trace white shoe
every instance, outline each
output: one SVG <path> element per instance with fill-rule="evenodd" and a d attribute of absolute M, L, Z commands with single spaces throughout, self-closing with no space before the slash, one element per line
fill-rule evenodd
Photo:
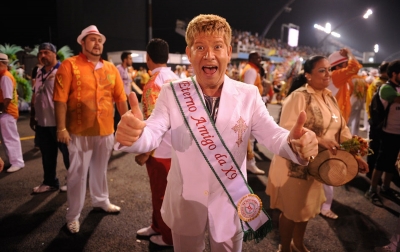
<path fill-rule="evenodd" d="M 10 173 L 18 171 L 24 167 L 11 166 L 11 167 L 6 171 Z"/>
<path fill-rule="evenodd" d="M 150 239 L 151 242 L 159 246 L 172 246 L 174 245 L 167 244 L 163 241 L 162 236 L 163 235 L 153 235 L 155 236 L 151 236 Z"/>
<path fill-rule="evenodd" d="M 62 192 L 66 192 L 67 190 L 67 186 L 65 183 L 65 185 L 60 187 L 60 191 Z"/>
<path fill-rule="evenodd" d="M 158 233 L 154 231 L 151 227 L 151 226 L 147 227 L 141 229 L 137 231 L 137 235 L 142 236 L 149 236 L 157 234 Z"/>
<path fill-rule="evenodd" d="M 110 203 L 111 204 L 109 204 L 107 209 L 102 209 L 108 213 L 119 213 L 121 209 L 120 207 Z"/>
<path fill-rule="evenodd" d="M 258 166 L 252 165 L 247 165 L 247 171 L 249 171 L 254 174 L 259 175 L 264 175 L 265 173 L 266 172 L 262 170 L 257 167 Z"/>
<path fill-rule="evenodd" d="M 78 220 L 73 220 L 75 221 L 68 222 L 67 225 L 68 230 L 72 233 L 78 233 L 80 228 L 80 224 Z"/>

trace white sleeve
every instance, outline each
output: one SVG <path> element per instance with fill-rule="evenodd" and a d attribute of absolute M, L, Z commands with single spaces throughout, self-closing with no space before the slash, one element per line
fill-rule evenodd
<path fill-rule="evenodd" d="M 160 144 L 163 138 L 163 136 L 170 128 L 170 114 L 168 104 L 168 95 L 167 93 L 171 90 L 166 90 L 170 85 L 164 85 L 160 93 L 158 98 L 154 109 L 150 117 L 145 121 L 146 125 L 139 139 L 131 146 L 122 146 L 118 143 L 115 143 L 114 148 L 116 150 L 127 152 L 139 153 L 143 153 L 148 152 L 157 148 Z"/>
<path fill-rule="evenodd" d="M 255 69 L 251 68 L 247 70 L 244 75 L 244 81 L 242 81 L 248 84 L 254 84 L 257 77 L 257 71 Z"/>
<path fill-rule="evenodd" d="M 6 98 L 12 99 L 13 95 L 13 83 L 11 79 L 7 76 L 3 76 L 0 80 L 0 87 L 2 91 L 3 95 L 3 99 L 8 99 Z"/>

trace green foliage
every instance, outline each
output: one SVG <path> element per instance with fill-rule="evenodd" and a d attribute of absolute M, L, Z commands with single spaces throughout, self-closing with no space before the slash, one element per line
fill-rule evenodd
<path fill-rule="evenodd" d="M 38 51 L 39 45 L 35 45 L 34 49 L 32 51 L 28 52 L 27 53 L 27 54 L 32 55 L 36 57 L 38 53 Z"/>
<path fill-rule="evenodd" d="M 73 56 L 73 52 L 70 48 L 70 47 L 66 45 L 64 46 L 57 51 L 57 55 L 58 57 L 61 62 L 66 59 L 72 56 Z"/>
<path fill-rule="evenodd" d="M 17 83 L 17 88 L 20 87 L 22 88 L 23 92 L 23 97 L 22 97 L 25 101 L 29 103 L 31 101 L 32 95 L 32 87 L 30 82 L 24 78 L 21 78 L 15 70 L 16 69 L 13 69 L 9 72 L 11 72 Z"/>
<path fill-rule="evenodd" d="M 13 45 L 15 44 L 11 45 L 6 43 L 5 45 L 1 45 L 0 43 L 0 52 L 6 54 L 8 57 L 10 62 L 13 61 L 15 61 L 17 58 L 16 53 L 24 50 L 23 49 L 23 48 L 19 46 Z"/>

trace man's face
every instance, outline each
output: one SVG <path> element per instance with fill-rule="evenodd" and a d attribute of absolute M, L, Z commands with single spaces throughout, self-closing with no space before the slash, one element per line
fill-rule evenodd
<path fill-rule="evenodd" d="M 102 41 L 102 37 L 99 35 L 93 34 L 89 34 L 91 35 L 86 36 L 84 40 L 82 40 L 81 45 L 82 45 L 83 53 L 85 54 L 87 53 L 93 56 L 101 56 L 103 49 L 103 45 L 104 41 Z"/>
<path fill-rule="evenodd" d="M 397 84 L 400 84 L 400 72 L 398 73 L 393 72 L 392 75 L 392 81 Z"/>
<path fill-rule="evenodd" d="M 256 53 L 250 58 L 250 62 L 258 66 L 261 66 L 261 56 L 257 53 Z"/>
<path fill-rule="evenodd" d="M 54 52 L 47 50 L 40 50 L 38 54 L 39 62 L 41 62 L 45 67 L 48 66 L 53 66 L 57 63 L 56 54 Z"/>
<path fill-rule="evenodd" d="M 132 66 L 132 56 L 130 55 L 129 54 L 125 60 L 124 60 L 126 64 L 128 67 L 131 66 Z"/>
<path fill-rule="evenodd" d="M 335 70 L 340 70 L 338 69 L 346 68 L 348 66 L 348 62 L 346 62 L 348 61 L 344 62 L 340 64 L 338 64 L 335 68 Z"/>
<path fill-rule="evenodd" d="M 3 62 L 0 61 L 0 73 L 1 73 L 7 70 L 7 64 Z"/>
<path fill-rule="evenodd" d="M 232 48 L 231 46 L 226 44 L 224 38 L 224 34 L 209 34 L 201 33 L 195 36 L 193 44 L 191 47 L 186 47 L 186 53 L 192 65 L 198 82 L 203 88 L 206 87 L 210 88 L 219 86 L 223 83 L 226 70 L 231 58 Z"/>

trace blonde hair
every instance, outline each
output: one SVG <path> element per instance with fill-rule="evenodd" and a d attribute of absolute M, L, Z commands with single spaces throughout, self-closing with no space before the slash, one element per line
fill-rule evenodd
<path fill-rule="evenodd" d="M 188 47 L 190 47 L 193 45 L 195 36 L 201 33 L 209 34 L 216 34 L 224 36 L 225 43 L 229 46 L 231 42 L 232 31 L 230 26 L 226 19 L 221 17 L 217 15 L 209 14 L 200 14 L 191 20 L 188 25 L 186 31 L 185 39 Z"/>

